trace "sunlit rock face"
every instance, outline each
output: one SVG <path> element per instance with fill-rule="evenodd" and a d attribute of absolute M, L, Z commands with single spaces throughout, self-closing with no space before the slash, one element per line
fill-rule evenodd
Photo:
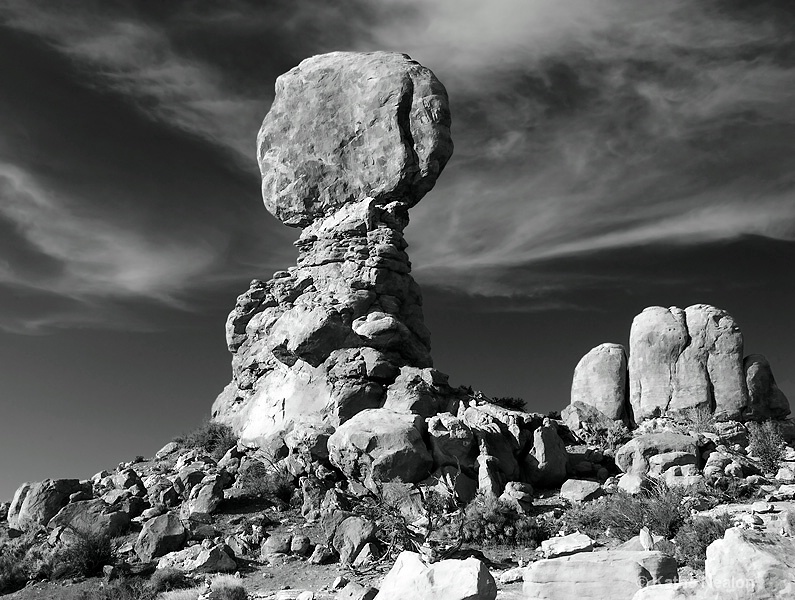
<path fill-rule="evenodd" d="M 452 153 L 448 100 L 445 89 L 432 72 L 401 53 L 333 53 L 310 58 L 277 79 L 275 99 L 256 140 L 265 207 L 286 225 L 302 228 L 297 265 L 276 273 L 270 281 L 253 281 L 248 291 L 240 296 L 226 323 L 227 343 L 233 355 L 233 379 L 213 405 L 213 418 L 231 425 L 245 439 L 258 440 L 278 431 L 290 421 L 316 418 L 337 425 L 365 409 L 382 407 L 388 398 L 432 397 L 431 413 L 443 409 L 438 400 L 448 392 L 446 377 L 431 369 L 430 335 L 423 322 L 421 290 L 411 276 L 403 231 L 408 223 L 408 211 L 429 191 Z"/>

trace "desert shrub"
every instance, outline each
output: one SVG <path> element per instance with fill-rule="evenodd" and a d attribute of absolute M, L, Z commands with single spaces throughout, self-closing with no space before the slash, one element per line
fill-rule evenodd
<path fill-rule="evenodd" d="M 707 547 L 714 541 L 723 537 L 726 530 L 732 526 L 730 514 L 722 513 L 717 518 L 697 517 L 690 519 L 679 528 L 674 539 L 676 546 L 676 559 L 680 565 L 687 565 L 695 569 L 703 569 L 705 564 Z"/>
<path fill-rule="evenodd" d="M 154 593 L 159 593 L 163 592 L 190 588 L 195 586 L 194 582 L 183 572 L 178 569 L 172 568 L 167 568 L 163 569 L 157 569 L 150 578 L 148 584 L 148 588 Z"/>
<path fill-rule="evenodd" d="M 518 397 L 496 397 L 490 400 L 492 403 L 507 409 L 510 410 L 521 411 L 525 411 L 525 402 L 522 398 Z"/>
<path fill-rule="evenodd" d="M 643 526 L 647 526 L 653 533 L 661 535 L 667 539 L 673 537 L 689 516 L 689 512 L 683 501 L 686 495 L 683 490 L 669 488 L 663 481 L 656 482 L 648 489 L 634 496 L 622 491 L 615 492 L 591 502 L 574 506 L 567 511 L 564 517 L 569 526 L 593 537 L 603 535 L 608 528 L 612 535 L 624 541 L 634 537 Z"/>
<path fill-rule="evenodd" d="M 701 406 L 702 407 L 695 407 L 683 410 L 677 416 L 678 424 L 684 433 L 691 432 L 697 432 L 716 433 L 714 415 L 709 408 Z"/>
<path fill-rule="evenodd" d="M 247 594 L 245 589 L 238 578 L 230 575 L 218 575 L 211 580 L 210 585 L 211 597 L 215 600 L 247 600 Z"/>
<path fill-rule="evenodd" d="M 238 438 L 234 433 L 231 427 L 227 425 L 210 421 L 206 421 L 193 431 L 187 434 L 174 438 L 174 441 L 183 446 L 191 448 L 200 448 L 216 459 L 220 459 L 228 450 L 237 444 Z"/>
<path fill-rule="evenodd" d="M 599 447 L 607 454 L 614 455 L 616 450 L 632 438 L 631 432 L 623 422 L 619 421 L 614 421 L 605 429 L 598 429 L 594 431 L 583 432 L 584 441 L 591 445 Z"/>
<path fill-rule="evenodd" d="M 103 566 L 115 563 L 118 546 L 115 540 L 110 535 L 72 529 L 69 543 L 53 556 L 53 575 L 57 577 L 74 576 L 90 577 L 101 574 Z"/>
<path fill-rule="evenodd" d="M 714 505 L 732 503 L 741 503 L 758 498 L 762 493 L 761 488 L 759 483 L 752 483 L 745 480 L 729 477 L 720 477 L 715 481 L 713 485 L 705 486 L 701 491 L 702 494 L 712 501 Z"/>
<path fill-rule="evenodd" d="M 513 507 L 493 496 L 479 494 L 474 500 L 467 505 L 463 512 L 462 538 L 465 542 L 484 545 L 497 544 L 517 545 L 534 548 L 544 539 L 549 537 L 547 529 L 534 518 L 520 513 Z"/>
<path fill-rule="evenodd" d="M 0 544 L 0 594 L 10 593 L 24 587 L 29 578 L 29 573 L 28 566 L 24 559 L 30 544 L 29 540 L 15 540 L 4 544 Z"/>
<path fill-rule="evenodd" d="M 297 488 L 295 478 L 284 466 L 271 462 L 267 464 L 259 460 L 252 460 L 239 472 L 237 484 L 241 491 L 243 497 L 248 499 L 261 498 L 277 504 L 288 504 Z"/>
<path fill-rule="evenodd" d="M 153 592 L 145 582 L 139 579 L 131 579 L 133 578 L 113 581 L 108 583 L 99 585 L 96 589 L 92 590 L 83 591 L 77 599 L 81 600 L 159 600 L 160 596 Z M 196 600 L 197 594 L 189 600 Z"/>
<path fill-rule="evenodd" d="M 761 423 L 750 422 L 746 425 L 749 431 L 749 441 L 748 452 L 759 460 L 760 466 L 765 473 L 775 473 L 779 467 L 784 455 L 785 442 L 781 434 L 778 424 L 774 421 L 769 420 Z"/>

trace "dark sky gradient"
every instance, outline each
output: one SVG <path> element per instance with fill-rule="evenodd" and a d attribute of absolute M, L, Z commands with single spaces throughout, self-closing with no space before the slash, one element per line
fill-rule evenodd
<path fill-rule="evenodd" d="M 646 306 L 710 303 L 730 311 L 744 330 L 747 353 L 765 353 L 784 392 L 795 397 L 795 318 L 795 147 L 795 10 L 785 1 L 499 0 L 486 3 L 467 0 L 192 2 L 0 0 L 0 499 L 9 497 L 20 482 L 52 476 L 86 476 L 139 454 L 150 455 L 170 438 L 199 424 L 230 375 L 222 328 L 226 315 L 251 278 L 264 278 L 294 262 L 297 231 L 279 225 L 262 207 L 254 154 L 255 133 L 272 100 L 274 78 L 310 55 L 333 50 L 400 50 L 432 69 L 449 89 L 456 153 L 434 190 L 412 213 L 407 235 L 415 276 L 423 287 L 436 367 L 488 394 L 522 396 L 535 411 L 559 409 L 567 403 L 572 370 L 583 353 L 604 340 L 626 343 L 632 317 Z"/>

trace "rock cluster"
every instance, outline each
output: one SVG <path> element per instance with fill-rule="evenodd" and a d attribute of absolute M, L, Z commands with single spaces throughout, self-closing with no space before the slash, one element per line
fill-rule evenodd
<path fill-rule="evenodd" d="M 450 118 L 446 90 L 431 72 L 403 54 L 383 52 L 361 53 L 333 53 L 310 58 L 277 79 L 275 100 L 258 133 L 257 148 L 265 206 L 286 225 L 304 228 L 296 244 L 299 251 L 298 264 L 264 282 L 256 279 L 240 298 L 227 323 L 227 343 L 233 355 L 233 380 L 212 406 L 214 419 L 231 425 L 246 440 L 257 441 L 276 433 L 293 420 L 314 417 L 337 426 L 365 409 L 384 407 L 427 415 L 440 411 L 449 392 L 445 376 L 431 369 L 430 336 L 423 322 L 421 293 L 411 274 L 403 232 L 408 222 L 408 211 L 430 190 L 451 155 Z"/>
<path fill-rule="evenodd" d="M 635 423 L 658 416 L 697 410 L 712 414 L 719 420 L 750 420 L 786 417 L 790 412 L 789 401 L 777 386 L 768 362 L 762 355 L 743 356 L 743 338 L 739 326 L 726 311 L 704 304 L 684 308 L 649 307 L 636 316 L 631 326 L 628 360 L 624 348 L 617 344 L 603 344 L 589 351 L 576 367 L 572 385 L 571 402 L 587 404 L 599 410 L 610 419 Z"/>

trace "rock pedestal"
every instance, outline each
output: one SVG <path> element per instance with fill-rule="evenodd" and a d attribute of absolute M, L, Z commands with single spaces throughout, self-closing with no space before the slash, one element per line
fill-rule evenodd
<path fill-rule="evenodd" d="M 431 370 L 430 335 L 423 322 L 421 290 L 411 276 L 403 231 L 408 222 L 408 211 L 431 189 L 452 152 L 447 91 L 431 72 L 403 54 L 380 52 L 362 54 L 338 52 L 310 58 L 277 79 L 275 99 L 258 135 L 257 146 L 265 207 L 286 225 L 302 228 L 297 265 L 277 273 L 267 282 L 256 280 L 239 299 L 227 322 L 227 343 L 233 355 L 233 379 L 213 405 L 213 419 L 230 424 L 244 440 L 256 440 L 275 433 L 292 420 L 314 418 L 338 425 L 363 410 L 403 400 L 411 392 L 419 414 L 439 412 L 437 399 L 447 391 L 445 377 Z"/>

